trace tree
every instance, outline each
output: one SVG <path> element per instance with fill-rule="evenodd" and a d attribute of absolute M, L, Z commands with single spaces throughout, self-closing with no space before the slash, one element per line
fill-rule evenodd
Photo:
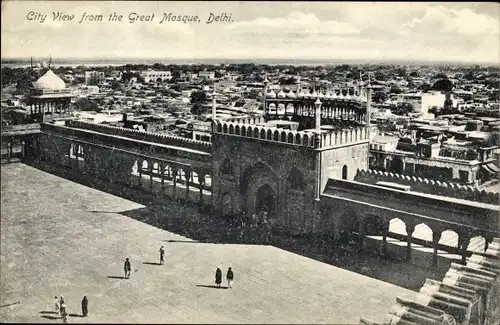
<path fill-rule="evenodd" d="M 446 92 L 450 92 L 453 90 L 454 86 L 452 82 L 450 80 L 446 79 L 440 79 L 433 84 L 432 89 L 437 91 Z"/>
<path fill-rule="evenodd" d="M 191 112 L 196 115 L 202 114 L 204 110 L 203 105 L 205 102 L 207 98 L 206 93 L 202 91 L 193 91 L 191 94 L 190 98 L 191 100 L 192 108 Z"/>
<path fill-rule="evenodd" d="M 373 101 L 376 103 L 381 103 L 385 102 L 388 98 L 388 96 L 385 92 L 381 91 L 378 91 L 374 93 L 373 97 Z"/>
<path fill-rule="evenodd" d="M 401 102 L 397 104 L 395 114 L 400 115 L 406 115 L 409 113 L 414 111 L 414 108 L 412 104 L 410 103 L 405 102 Z"/>
<path fill-rule="evenodd" d="M 396 86 L 392 86 L 390 90 L 390 93 L 397 94 L 399 94 L 403 92 L 400 88 Z"/>
<path fill-rule="evenodd" d="M 78 99 L 75 103 L 75 107 L 77 110 L 84 111 L 95 111 L 100 112 L 102 109 L 103 108 L 99 106 L 97 102 L 90 100 L 86 98 L 81 98 L 83 99 Z"/>

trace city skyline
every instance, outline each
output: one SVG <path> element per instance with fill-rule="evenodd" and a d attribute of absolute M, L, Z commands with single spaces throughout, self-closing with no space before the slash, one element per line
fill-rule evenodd
<path fill-rule="evenodd" d="M 500 52 L 498 18 L 500 6 L 495 3 L 339 3 L 271 2 L 255 3 L 232 2 L 226 3 L 188 2 L 102 2 L 7 2 L 2 3 L 2 37 L 2 58 L 38 57 L 69 58 L 96 58 L 119 57 L 123 59 L 141 58 L 156 59 L 224 59 L 247 60 L 257 59 L 340 60 L 381 60 L 434 61 L 483 63 L 499 63 Z M 200 16 L 200 23 L 171 22 L 160 24 L 164 12 L 179 15 Z M 128 14 L 133 12 L 140 14 L 155 14 L 154 21 L 129 23 Z M 231 16 L 232 22 L 205 24 L 206 20 L 211 12 L 217 15 L 225 13 Z M 52 20 L 52 11 L 76 15 L 72 22 L 56 22 Z M 84 13 L 103 14 L 104 21 L 78 23 Z M 29 11 L 48 15 L 44 23 L 26 18 Z M 122 22 L 108 22 L 107 17 L 114 12 L 124 15 Z"/>

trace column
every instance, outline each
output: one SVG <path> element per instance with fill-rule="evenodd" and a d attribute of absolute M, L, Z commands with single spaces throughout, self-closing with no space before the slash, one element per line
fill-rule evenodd
<path fill-rule="evenodd" d="M 7 162 L 9 162 L 10 164 L 11 158 L 11 149 L 10 149 L 12 145 L 10 140 L 11 139 L 7 140 Z"/>
<path fill-rule="evenodd" d="M 205 175 L 204 173 L 198 172 L 199 191 L 200 199 L 200 204 L 202 207 L 203 203 L 203 190 L 205 182 Z"/>
<path fill-rule="evenodd" d="M 462 233 L 458 235 L 458 245 L 459 251 L 462 257 L 461 263 L 464 265 L 466 265 L 467 253 L 467 249 L 470 241 L 470 237 L 469 233 L 465 232 L 467 233 Z"/>
<path fill-rule="evenodd" d="M 191 174 L 191 171 L 189 170 L 185 170 L 186 187 L 186 200 L 189 199 L 189 186 Z"/>
<path fill-rule="evenodd" d="M 438 265 L 438 247 L 439 241 L 441 237 L 442 233 L 441 231 L 435 231 L 433 230 L 432 238 L 433 244 L 433 265 L 436 266 Z"/>
<path fill-rule="evenodd" d="M 139 158 L 137 161 L 138 165 L 139 177 L 139 187 L 142 187 L 142 162 Z"/>
<path fill-rule="evenodd" d="M 163 195 L 164 193 L 164 179 L 165 175 L 164 170 L 164 165 L 163 163 L 159 163 L 159 172 L 161 179 L 161 191 Z"/>
<path fill-rule="evenodd" d="M 411 247 L 412 235 L 414 231 L 415 227 L 414 225 L 406 225 L 407 239 L 407 259 L 410 260 L 411 258 Z"/>
<path fill-rule="evenodd" d="M 387 254 L 387 235 L 389 231 L 389 221 L 384 219 L 382 222 L 383 222 L 382 227 L 382 233 L 383 237 L 382 246 L 382 253 L 385 257 Z"/>
<path fill-rule="evenodd" d="M 173 187 L 174 185 L 173 190 L 173 191 L 175 197 L 177 182 L 177 178 L 176 180 L 177 174 L 177 168 L 175 167 L 172 168 L 173 182 Z"/>
<path fill-rule="evenodd" d="M 153 177 L 153 161 L 148 161 L 148 167 L 150 179 L 149 186 L 150 191 L 152 191 Z"/>

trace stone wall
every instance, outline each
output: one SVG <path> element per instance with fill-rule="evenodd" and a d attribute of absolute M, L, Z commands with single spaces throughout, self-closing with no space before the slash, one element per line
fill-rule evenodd
<path fill-rule="evenodd" d="M 495 238 L 485 253 L 475 253 L 469 259 L 466 265 L 461 265 L 453 263 L 441 282 L 428 278 L 414 300 L 406 300 L 398 297 L 395 303 L 382 323 L 378 323 L 362 318 L 359 324 L 370 324 L 374 325 L 381 324 L 426 324 L 495 325 L 500 323 L 500 303 L 498 299 L 500 292 L 500 238 Z"/>
<path fill-rule="evenodd" d="M 468 200 L 497 205 L 499 203 L 500 197 L 499 193 L 486 192 L 485 190 L 479 190 L 475 187 L 449 182 L 443 182 L 425 178 L 385 172 L 374 170 L 365 170 L 359 169 L 355 177 L 355 180 L 362 183 L 375 184 L 380 181 L 397 183 L 399 184 L 411 186 L 411 191 L 451 197 Z"/>
<path fill-rule="evenodd" d="M 202 141 L 156 133 L 118 127 L 101 124 L 97 124 L 79 121 L 74 121 L 70 120 L 65 122 L 67 127 L 84 129 L 102 133 L 120 136 L 127 137 L 139 140 L 175 146 L 208 152 L 211 152 L 211 143 L 209 142 Z"/>
<path fill-rule="evenodd" d="M 221 207 L 224 195 L 230 195 L 233 213 L 252 212 L 256 192 L 261 185 L 269 184 L 275 193 L 276 197 L 277 213 L 274 220 L 269 220 L 278 228 L 285 228 L 291 232 L 298 233 L 313 231 L 315 183 L 317 177 L 315 164 L 316 160 L 316 153 L 305 146 L 293 146 L 286 143 L 276 143 L 272 145 L 267 142 L 255 139 L 215 133 L 212 140 L 214 149 L 212 174 L 213 178 L 212 189 L 214 207 Z M 289 180 L 293 169 L 303 181 L 303 186 L 298 189 L 291 189 Z M 231 175 L 223 175 L 223 165 L 231 166 Z"/>

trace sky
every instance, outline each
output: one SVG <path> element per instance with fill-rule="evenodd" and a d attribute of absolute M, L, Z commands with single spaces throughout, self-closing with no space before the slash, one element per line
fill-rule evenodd
<path fill-rule="evenodd" d="M 58 58 L 134 58 L 195 59 L 199 58 L 256 59 L 412 60 L 423 61 L 453 61 L 481 63 L 500 63 L 500 5 L 496 3 L 404 2 L 395 3 L 371 2 L 246 2 L 108 1 L 2 1 L 1 19 L 2 37 L 1 52 L 2 58 L 54 57 Z M 160 22 L 164 14 L 198 16 L 199 22 Z M 152 21 L 129 23 L 130 13 L 154 16 Z M 231 16 L 230 21 L 206 24 L 210 14 Z M 72 21 L 56 21 L 52 16 L 58 12 L 75 16 Z M 103 15 L 103 21 L 80 21 L 83 13 L 90 15 Z M 110 22 L 107 17 L 114 12 L 123 15 L 123 21 Z M 35 13 L 47 15 L 43 23 L 36 17 Z"/>

